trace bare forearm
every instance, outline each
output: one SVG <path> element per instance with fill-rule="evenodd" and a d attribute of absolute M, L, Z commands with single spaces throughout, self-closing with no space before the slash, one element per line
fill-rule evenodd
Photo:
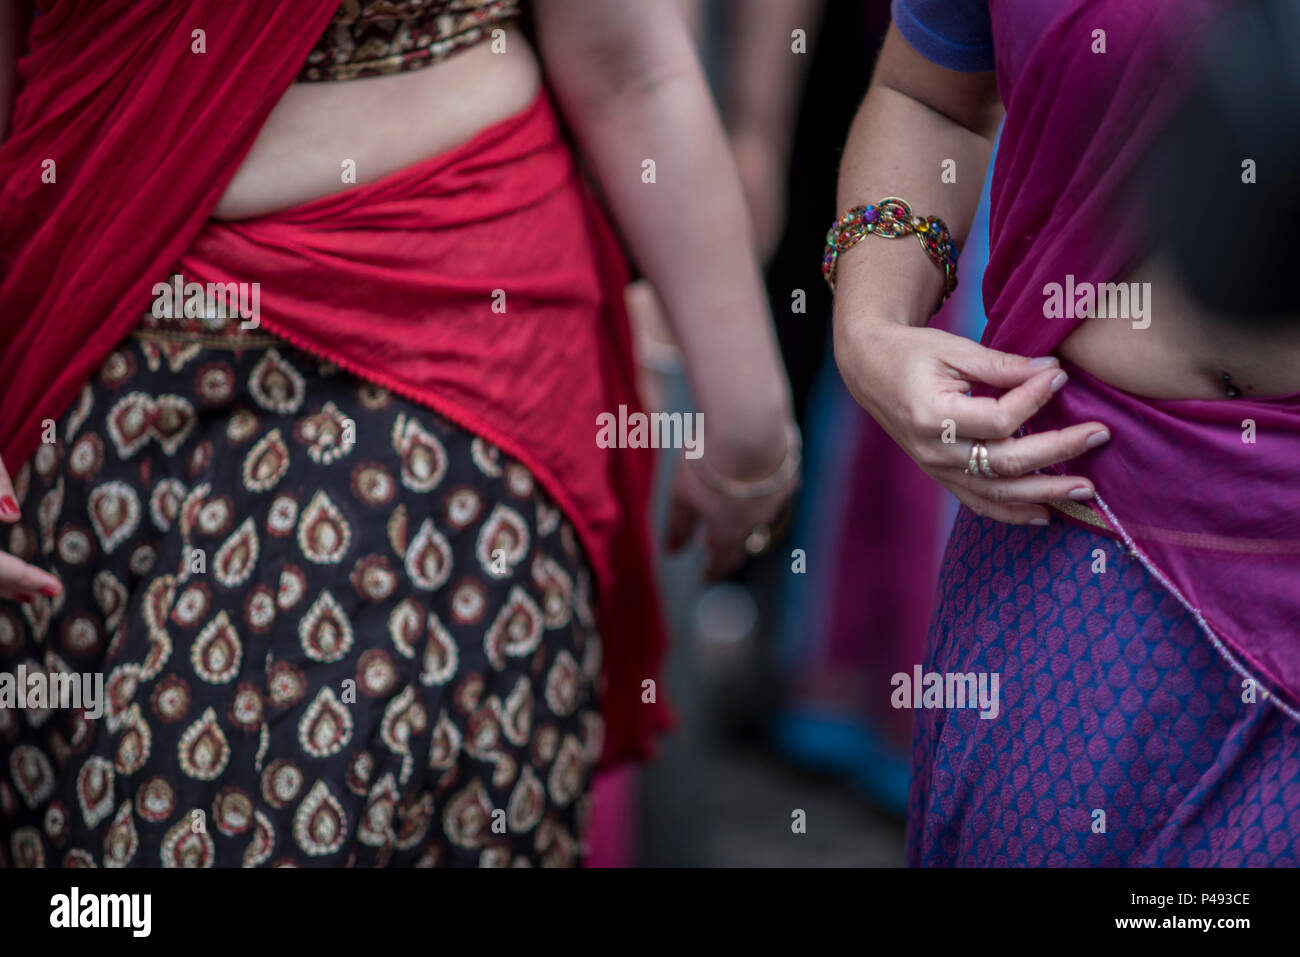
<path fill-rule="evenodd" d="M 795 113 L 807 68 L 811 58 L 824 0 L 731 0 L 727 8 L 728 28 L 734 38 L 729 53 L 725 98 L 728 127 L 737 135 L 762 137 L 783 157 L 789 146 L 789 139 L 794 127 Z M 795 30 L 803 31 L 803 51 L 794 52 L 792 35 Z"/>
<path fill-rule="evenodd" d="M 949 227 L 959 249 L 964 245 L 976 210 L 992 150 L 998 112 L 958 102 L 959 119 L 900 89 L 889 63 L 882 63 L 852 126 L 839 177 L 838 208 L 841 212 L 855 205 L 866 204 L 891 195 L 903 197 L 918 216 L 938 215 Z M 837 319 L 847 312 L 842 303 L 866 304 L 851 311 L 856 320 L 866 316 L 924 326 L 941 298 L 944 277 L 911 237 L 889 241 L 868 237 L 839 257 L 837 281 Z M 944 182 L 945 165 L 949 170 L 954 182 Z M 907 60 L 919 56 L 909 49 L 904 52 Z"/>
<path fill-rule="evenodd" d="M 628 64 L 607 49 L 595 57 L 558 56 L 539 30 L 549 81 L 640 268 L 658 292 L 681 347 L 699 408 L 731 442 L 771 450 L 789 406 L 788 389 L 775 344 L 742 194 L 719 121 L 681 21 L 658 7 L 658 16 L 640 26 L 628 46 L 638 45 L 647 62 Z M 653 161 L 653 182 L 649 182 L 646 161 Z M 736 459 L 738 469 L 751 464 Z"/>

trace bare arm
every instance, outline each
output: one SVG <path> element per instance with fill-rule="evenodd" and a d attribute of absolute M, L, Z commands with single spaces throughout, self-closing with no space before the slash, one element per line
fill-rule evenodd
<path fill-rule="evenodd" d="M 839 256 L 834 322 L 835 360 L 852 395 L 923 469 L 978 514 L 1017 524 L 1049 522 L 1045 501 L 1088 501 L 1095 492 L 1090 482 L 1080 476 L 1039 474 L 1042 469 L 1077 456 L 1110 438 L 1102 423 L 1092 422 L 1019 438 L 1013 435 L 1067 380 L 1055 358 L 1016 356 L 987 349 L 963 337 L 924 327 L 942 296 L 942 273 L 913 241 L 867 238 Z M 1001 111 L 992 74 L 958 74 L 926 61 L 891 25 L 869 91 L 853 125 L 840 173 L 839 210 L 894 194 L 908 201 L 918 216 L 937 215 L 948 224 L 960 249 L 966 240 L 986 172 Z M 964 473 L 975 441 L 985 442 L 995 479 Z M 967 394 L 980 383 L 1007 390 L 997 399 Z M 945 159 L 956 163 L 956 183 L 943 183 L 941 173 Z"/>
<path fill-rule="evenodd" d="M 825 0 L 731 0 L 727 5 L 726 35 L 730 38 L 727 55 L 723 113 L 757 233 L 760 252 L 766 260 L 774 253 L 785 221 L 786 175 L 800 100 Z M 795 30 L 803 31 L 801 52 L 793 50 Z"/>
<path fill-rule="evenodd" d="M 737 478 L 771 472 L 783 456 L 790 401 L 763 292 L 746 209 L 733 161 L 677 5 L 636 0 L 539 0 L 536 6 L 539 45 L 547 77 L 643 273 L 658 292 L 682 349 L 695 397 L 705 420 L 707 456 L 716 468 Z M 644 160 L 655 161 L 655 183 L 642 182 Z"/>
<path fill-rule="evenodd" d="M 903 196 L 918 215 L 937 215 L 947 223 L 960 249 L 964 245 L 979 199 L 1002 113 L 993 73 L 967 74 L 950 72 L 923 59 L 891 24 L 869 91 L 853 123 L 842 162 L 837 205 L 840 211 L 890 195 Z M 942 273 L 912 243 L 872 241 L 842 255 L 838 265 L 838 302 L 872 301 L 871 313 L 854 317 L 855 321 L 873 321 L 877 318 L 924 326 L 942 295 Z M 956 184 L 941 182 L 941 165 L 947 158 L 956 162 Z M 883 287 L 891 290 L 888 297 L 870 294 Z"/>

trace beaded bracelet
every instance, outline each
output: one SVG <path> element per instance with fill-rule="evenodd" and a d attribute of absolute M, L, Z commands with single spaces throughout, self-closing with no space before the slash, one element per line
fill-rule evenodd
<path fill-rule="evenodd" d="M 887 197 L 873 205 L 855 206 L 842 215 L 828 231 L 822 268 L 823 276 L 834 293 L 837 255 L 857 244 L 867 234 L 893 239 L 909 233 L 915 234 L 929 258 L 945 272 L 945 289 L 940 306 L 956 288 L 957 250 L 946 224 L 937 217 L 915 218 L 908 203 L 899 197 Z"/>

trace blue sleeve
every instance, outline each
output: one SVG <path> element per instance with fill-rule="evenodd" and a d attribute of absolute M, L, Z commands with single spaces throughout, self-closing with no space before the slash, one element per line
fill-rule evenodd
<path fill-rule="evenodd" d="M 988 0 L 891 0 L 892 18 L 899 31 L 910 44 L 927 59 L 946 69 L 962 72 L 980 72 L 992 70 L 995 64 Z"/>

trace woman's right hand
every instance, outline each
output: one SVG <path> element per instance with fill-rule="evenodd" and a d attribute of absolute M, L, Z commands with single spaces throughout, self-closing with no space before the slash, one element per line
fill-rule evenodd
<path fill-rule="evenodd" d="M 1085 477 L 1035 473 L 1041 469 L 1073 458 L 1108 441 L 1111 434 L 1101 422 L 1080 423 L 1064 429 L 1014 437 L 1020 426 L 1042 408 L 1068 379 L 1055 356 L 1032 359 L 991 350 L 963 337 L 930 328 L 908 326 L 895 322 L 837 316 L 834 339 L 836 363 L 851 394 L 919 466 L 977 514 L 1013 524 L 1047 524 L 1049 511 L 1039 503 L 1057 500 L 1089 501 L 1096 491 Z M 999 477 L 993 479 L 965 474 L 973 441 L 984 440 L 990 464 Z M 977 383 L 1009 390 L 998 398 L 966 395 Z"/>
<path fill-rule="evenodd" d="M 61 592 L 62 585 L 55 576 L 6 552 L 0 552 L 0 597 L 25 602 L 33 601 L 37 592 L 52 599 Z M 21 518 L 12 482 L 5 466 L 0 461 L 0 523 L 13 525 Z"/>

